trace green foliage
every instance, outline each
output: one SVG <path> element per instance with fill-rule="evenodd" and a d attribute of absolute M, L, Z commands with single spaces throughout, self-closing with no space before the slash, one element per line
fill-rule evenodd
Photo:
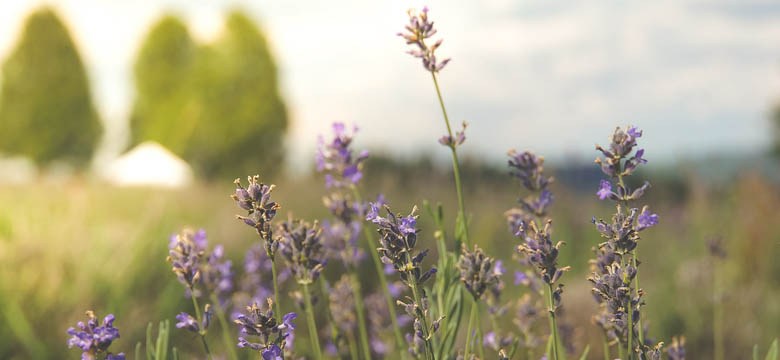
<path fill-rule="evenodd" d="M 133 144 L 148 140 L 156 141 L 163 144 L 175 153 L 182 154 L 187 148 L 195 124 L 192 74 L 197 51 L 197 47 L 190 36 L 183 22 L 175 16 L 166 15 L 153 26 L 140 50 L 134 68 L 137 93 L 130 123 Z"/>
<path fill-rule="evenodd" d="M 770 346 L 770 347 L 764 360 L 777 360 L 779 355 L 778 351 L 778 339 L 775 339 Z M 753 350 L 752 356 L 753 360 L 760 360 L 758 345 L 754 345 Z"/>
<path fill-rule="evenodd" d="M 233 12 L 227 18 L 225 31 L 215 43 L 195 48 L 181 22 L 169 16 L 154 27 L 142 49 L 135 68 L 138 97 L 132 122 L 135 142 L 152 139 L 161 143 L 188 161 L 205 177 L 235 177 L 239 174 L 262 172 L 266 178 L 278 173 L 283 159 L 282 141 L 287 125 L 286 109 L 278 91 L 277 70 L 265 37 L 249 17 L 240 12 Z"/>
<path fill-rule="evenodd" d="M 20 39 L 10 56 L 3 65 L 2 71 L 3 79 L 0 94 L 0 152 L 29 156 L 39 164 L 46 164 L 56 160 L 66 161 L 78 166 L 86 165 L 91 158 L 101 132 L 100 123 L 92 102 L 87 78 L 83 64 L 66 27 L 51 9 L 44 8 L 34 12 L 27 20 Z"/>

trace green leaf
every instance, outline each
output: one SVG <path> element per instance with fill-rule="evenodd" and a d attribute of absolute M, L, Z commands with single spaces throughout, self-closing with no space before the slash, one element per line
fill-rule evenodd
<path fill-rule="evenodd" d="M 756 343 L 753 348 L 753 360 L 760 360 L 759 357 L 759 351 L 758 346 Z"/>
<path fill-rule="evenodd" d="M 591 346 L 587 345 L 579 359 L 582 360 L 586 360 L 587 358 L 588 352 L 589 354 L 590 347 Z"/>
<path fill-rule="evenodd" d="M 778 358 L 778 339 L 776 338 L 772 343 L 768 352 L 765 358 L 765 360 L 777 360 Z"/>

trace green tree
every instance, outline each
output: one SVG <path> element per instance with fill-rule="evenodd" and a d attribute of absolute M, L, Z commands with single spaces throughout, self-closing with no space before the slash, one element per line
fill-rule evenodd
<path fill-rule="evenodd" d="M 245 174 L 262 173 L 264 177 L 277 174 L 283 161 L 283 137 L 288 125 L 286 108 L 278 91 L 277 69 L 264 36 L 251 19 L 237 10 L 227 17 L 224 32 L 214 43 L 198 47 L 195 53 L 182 23 L 164 25 L 171 20 L 164 20 L 151 32 L 142 49 L 135 69 L 138 95 L 133 120 L 134 139 L 138 142 L 149 139 L 156 140 L 184 158 L 201 174 L 209 178 L 234 178 Z"/>
<path fill-rule="evenodd" d="M 163 144 L 175 153 L 182 155 L 187 151 L 196 123 L 195 92 L 192 87 L 193 83 L 192 79 L 197 49 L 184 23 L 175 15 L 166 15 L 153 25 L 140 49 L 134 68 L 134 79 L 137 92 L 130 121 L 132 145 L 149 140 L 156 141 Z"/>
<path fill-rule="evenodd" d="M 26 21 L 21 37 L 2 69 L 3 80 L 0 92 L 0 153 L 29 156 L 39 164 L 44 165 L 56 160 L 66 161 L 78 166 L 85 166 L 91 158 L 101 133 L 101 125 L 91 99 L 89 85 L 83 64 L 67 29 L 54 11 L 48 8 L 43 8 L 32 13 Z"/>

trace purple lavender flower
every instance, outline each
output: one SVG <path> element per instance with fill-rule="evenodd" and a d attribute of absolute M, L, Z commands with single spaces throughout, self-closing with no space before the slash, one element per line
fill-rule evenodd
<path fill-rule="evenodd" d="M 236 188 L 235 193 L 231 196 L 240 208 L 247 211 L 247 216 L 236 215 L 237 219 L 254 228 L 262 241 L 270 258 L 273 259 L 278 246 L 273 235 L 272 230 L 271 222 L 274 217 L 281 206 L 277 203 L 271 200 L 271 193 L 274 189 L 274 185 L 267 185 L 259 182 L 259 175 L 248 177 L 248 184 L 247 188 L 243 188 L 238 178 L 234 182 Z"/>
<path fill-rule="evenodd" d="M 208 292 L 216 295 L 221 304 L 225 304 L 233 291 L 233 279 L 232 262 L 224 258 L 224 249 L 222 245 L 216 245 L 207 258 L 207 260 L 203 267 L 203 283 Z"/>
<path fill-rule="evenodd" d="M 269 347 L 265 349 L 261 352 L 263 360 L 283 360 L 283 353 L 281 348 L 275 344 L 274 344 Z"/>
<path fill-rule="evenodd" d="M 176 316 L 177 324 L 176 322 L 176 327 L 181 329 L 182 328 L 191 331 L 195 333 L 199 333 L 200 327 L 198 323 L 194 317 L 185 312 L 182 312 Z"/>
<path fill-rule="evenodd" d="M 441 137 L 438 141 L 440 144 L 449 147 L 454 148 L 461 145 L 465 142 L 466 138 L 465 134 L 465 130 L 467 127 L 467 123 L 463 121 L 461 130 L 456 132 L 455 136 L 445 135 Z"/>
<path fill-rule="evenodd" d="M 294 313 L 289 313 L 283 316 L 282 323 L 277 323 L 272 310 L 273 301 L 269 298 L 267 301 L 267 306 L 265 310 L 255 303 L 247 307 L 247 313 L 242 313 L 237 315 L 234 321 L 239 327 L 238 347 L 243 348 L 250 348 L 260 352 L 264 359 L 281 359 L 283 355 L 283 351 L 292 337 L 295 327 L 292 321 L 298 316 Z M 248 337 L 252 337 L 255 341 L 250 341 Z"/>
<path fill-rule="evenodd" d="M 176 274 L 179 281 L 191 291 L 200 282 L 202 261 L 206 248 L 205 232 L 201 231 L 195 232 L 189 229 L 184 229 L 181 233 L 172 237 L 172 241 L 169 245 L 169 255 L 166 260 L 172 264 L 172 271 Z"/>
<path fill-rule="evenodd" d="M 565 271 L 567 271 L 571 268 L 567 267 L 558 268 L 557 260 L 559 249 L 563 243 L 559 242 L 554 244 L 551 239 L 551 221 L 548 220 L 544 228 L 538 229 L 534 222 L 531 223 L 529 235 L 525 238 L 525 242 L 518 245 L 517 250 L 520 253 L 525 255 L 525 259 L 528 263 L 536 268 L 539 275 L 544 282 L 551 285 L 557 282 Z"/>
<path fill-rule="evenodd" d="M 611 183 L 609 181 L 605 180 L 601 180 L 599 189 L 597 193 L 597 195 L 601 201 L 611 197 L 613 195 Z"/>
<path fill-rule="evenodd" d="M 360 152 L 356 155 L 351 148 L 353 138 L 358 129 L 354 126 L 351 133 L 346 132 L 344 123 L 337 122 L 332 125 L 334 136 L 326 142 L 321 135 L 318 140 L 318 147 L 315 159 L 317 171 L 326 173 L 326 187 L 349 187 L 358 183 L 362 179 L 363 175 L 361 170 L 364 162 L 368 157 L 368 152 L 364 150 Z"/>
<path fill-rule="evenodd" d="M 503 273 L 503 270 L 497 268 L 497 264 L 495 259 L 484 254 L 482 250 L 475 245 L 473 251 L 469 251 L 464 244 L 457 266 L 460 272 L 460 278 L 465 287 L 471 294 L 475 300 L 479 300 L 485 292 L 494 288 L 500 283 L 500 277 Z"/>
<path fill-rule="evenodd" d="M 426 70 L 434 73 L 442 70 L 450 60 L 450 58 L 437 62 L 435 54 L 436 49 L 441 45 L 442 40 L 438 40 L 432 45 L 426 44 L 426 40 L 433 36 L 437 31 L 434 27 L 433 22 L 428 19 L 428 8 L 424 7 L 422 11 L 416 14 L 414 10 L 409 10 L 408 14 L 410 19 L 409 24 L 405 26 L 406 33 L 398 33 L 398 36 L 403 37 L 408 45 L 414 44 L 418 48 L 407 51 L 413 56 L 422 59 L 423 66 Z"/>
<path fill-rule="evenodd" d="M 669 360 L 685 360 L 686 356 L 685 347 L 685 337 L 673 337 L 672 343 L 667 349 L 667 353 L 669 357 Z"/>
<path fill-rule="evenodd" d="M 322 243 L 321 236 L 322 231 L 316 221 L 313 225 L 300 220 L 284 221 L 279 227 L 280 234 L 278 239 L 279 247 L 279 252 L 299 284 L 309 284 L 314 282 L 318 278 L 326 263 L 325 256 L 325 250 Z"/>
<path fill-rule="evenodd" d="M 115 355 L 107 351 L 113 341 L 120 337 L 119 330 L 113 326 L 115 318 L 113 314 L 108 314 L 100 325 L 93 311 L 87 311 L 86 314 L 89 319 L 86 324 L 80 321 L 76 326 L 78 329 L 71 327 L 67 330 L 67 334 L 71 336 L 68 340 L 68 347 L 71 348 L 75 346 L 82 350 L 82 359 L 96 359 L 99 355 L 106 354 L 107 359 L 108 358 L 125 360 L 125 356 L 123 352 Z"/>
<path fill-rule="evenodd" d="M 636 231 L 640 231 L 658 224 L 659 220 L 658 214 L 650 213 L 649 209 L 646 205 L 642 210 L 637 219 L 637 224 Z"/>
<path fill-rule="evenodd" d="M 352 285 L 348 275 L 343 274 L 339 281 L 338 280 L 330 290 L 328 295 L 329 299 L 329 309 L 335 325 L 340 331 L 354 335 L 354 331 L 357 325 L 357 321 L 355 302 Z"/>

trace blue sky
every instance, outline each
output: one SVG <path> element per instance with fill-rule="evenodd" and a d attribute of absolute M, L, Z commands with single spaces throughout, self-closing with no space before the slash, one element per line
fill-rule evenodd
<path fill-rule="evenodd" d="M 780 98 L 780 1 L 662 1 L 642 2 L 606 1 L 599 2 L 494 0 L 490 1 L 265 1 L 177 0 L 146 1 L 113 0 L 17 0 L 0 2 L 0 57 L 5 58 L 12 48 L 26 13 L 44 3 L 54 6 L 68 24 L 88 68 L 98 108 L 108 125 L 103 157 L 108 157 L 120 150 L 133 92 L 131 68 L 136 52 L 150 25 L 166 11 L 180 13 L 201 42 L 217 37 L 225 11 L 236 6 L 247 9 L 269 35 L 281 72 L 282 89 L 291 110 L 293 124 L 288 138 L 294 166 L 304 167 L 312 156 L 316 134 L 328 131 L 330 121 L 356 122 L 361 128 L 359 145 L 386 150 L 406 157 L 426 151 L 447 154 L 435 141 L 445 131 L 430 79 L 417 60 L 405 54 L 406 46 L 395 34 L 402 29 L 408 8 L 429 5 L 444 43 L 439 52 L 454 59 L 441 75 L 444 96 L 454 122 L 469 121 L 468 140 L 463 149 L 472 155 L 496 161 L 510 148 L 535 150 L 554 160 L 571 158 L 586 161 L 594 157 L 593 143 L 604 143 L 616 125 L 634 124 L 644 129 L 648 159 L 664 161 L 721 153 L 761 151 L 772 141 L 767 112 Z"/>

